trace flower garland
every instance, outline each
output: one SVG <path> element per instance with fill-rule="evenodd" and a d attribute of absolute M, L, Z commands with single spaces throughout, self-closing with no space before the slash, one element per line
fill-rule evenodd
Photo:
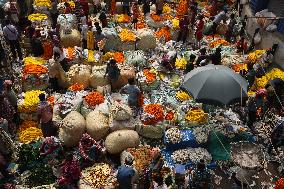
<path fill-rule="evenodd" d="M 73 91 L 80 91 L 84 90 L 84 85 L 76 83 L 72 85 L 68 88 L 68 90 Z"/>
<path fill-rule="evenodd" d="M 284 189 L 284 178 L 280 178 L 280 180 L 279 178 L 275 184 L 275 188 L 273 189 Z"/>
<path fill-rule="evenodd" d="M 18 106 L 18 111 L 22 113 L 29 113 L 36 112 L 37 107 L 40 101 L 39 98 L 39 94 L 45 93 L 43 92 L 45 91 L 35 90 L 31 90 L 33 91 L 29 91 L 24 94 L 24 98 L 23 103 Z"/>
<path fill-rule="evenodd" d="M 34 5 L 38 7 L 46 7 L 50 8 L 51 6 L 51 1 L 49 0 L 34 0 Z"/>
<path fill-rule="evenodd" d="M 23 121 L 19 127 L 19 131 L 18 132 L 20 133 L 25 130 L 31 127 L 36 127 L 37 128 L 38 127 L 38 123 L 35 121 L 30 120 L 27 120 Z"/>
<path fill-rule="evenodd" d="M 152 82 L 156 81 L 156 75 L 152 73 L 151 73 L 149 69 L 145 69 L 144 68 L 143 73 L 146 78 L 147 83 L 154 83 Z"/>
<path fill-rule="evenodd" d="M 151 116 L 150 118 L 142 119 L 143 124 L 148 125 L 152 125 L 164 120 L 164 112 L 162 106 L 159 104 L 150 104 L 145 106 L 144 111 L 145 113 Z"/>
<path fill-rule="evenodd" d="M 207 123 L 209 117 L 207 113 L 206 113 L 201 109 L 190 109 L 187 113 L 185 119 L 190 122 L 196 124 L 203 124 Z"/>
<path fill-rule="evenodd" d="M 156 32 L 155 33 L 156 38 L 159 39 L 162 37 L 165 37 L 165 40 L 166 42 L 171 40 L 171 34 L 168 27 L 164 27 L 160 29 Z"/>
<path fill-rule="evenodd" d="M 20 133 L 19 137 L 19 141 L 23 143 L 27 143 L 37 140 L 43 136 L 41 129 L 40 129 L 36 127 L 30 127 L 26 129 Z"/>
<path fill-rule="evenodd" d="M 105 99 L 104 98 L 104 97 L 101 93 L 97 92 L 91 92 L 85 97 L 85 101 L 88 105 L 93 107 L 102 103 L 103 103 Z"/>
<path fill-rule="evenodd" d="M 184 70 L 186 68 L 187 62 L 185 58 L 177 58 L 175 63 L 175 67 L 178 69 L 180 69 Z"/>
<path fill-rule="evenodd" d="M 148 26 L 145 21 L 144 17 L 141 15 L 138 16 L 137 29 L 141 29 L 149 27 Z"/>
<path fill-rule="evenodd" d="M 183 91 L 178 91 L 176 94 L 176 98 L 181 101 L 186 101 L 192 99 L 192 97 L 187 93 Z"/>
<path fill-rule="evenodd" d="M 123 63 L 124 61 L 124 54 L 121 52 L 115 52 L 113 56 L 114 60 L 116 60 L 117 63 Z"/>
<path fill-rule="evenodd" d="M 130 16 L 129 16 L 126 14 L 119 14 L 121 15 L 117 15 L 117 19 L 116 19 L 118 23 L 129 23 L 131 20 Z"/>
<path fill-rule="evenodd" d="M 37 75 L 46 74 L 48 72 L 48 68 L 46 68 L 46 67 L 42 65 L 32 64 L 27 64 L 29 65 L 25 65 L 23 70 L 23 74 L 25 75 L 30 74 L 39 74 Z"/>
<path fill-rule="evenodd" d="M 230 43 L 223 39 L 218 39 L 214 41 L 209 43 L 209 47 L 213 48 L 217 47 L 221 45 L 226 46 L 230 45 Z"/>
<path fill-rule="evenodd" d="M 119 34 L 119 36 L 122 42 L 135 42 L 136 40 L 136 35 L 131 31 L 127 29 L 122 29 L 122 30 Z"/>
<path fill-rule="evenodd" d="M 256 63 L 259 59 L 266 51 L 267 50 L 256 50 L 253 52 L 248 54 L 247 59 L 248 61 L 252 63 Z"/>
<path fill-rule="evenodd" d="M 45 14 L 37 13 L 33 14 L 31 14 L 28 16 L 28 20 L 33 21 L 41 21 L 48 18 L 49 17 Z"/>
<path fill-rule="evenodd" d="M 39 57 L 27 57 L 23 59 L 24 65 L 34 64 L 37 65 L 42 65 L 46 63 L 46 62 L 43 58 Z"/>

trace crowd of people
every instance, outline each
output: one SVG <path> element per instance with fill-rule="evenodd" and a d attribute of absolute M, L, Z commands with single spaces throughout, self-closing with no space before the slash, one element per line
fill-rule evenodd
<path fill-rule="evenodd" d="M 8 69 L 6 77 L 1 78 L 0 89 L 0 129 L 6 133 L 16 143 L 19 126 L 22 122 L 18 110 L 19 91 L 16 92 L 16 78 L 14 72 L 15 65 L 21 67 L 26 56 L 44 57 L 46 53 L 45 45 L 52 44 L 52 52 L 48 59 L 48 63 L 57 62 L 64 71 L 68 72 L 71 66 L 63 51 L 60 36 L 60 24 L 56 22 L 59 14 L 58 5 L 60 0 L 52 0 L 48 13 L 51 20 L 51 26 L 48 31 L 48 35 L 43 39 L 40 28 L 36 26 L 28 19 L 28 15 L 34 12 L 31 1 L 23 1 L 9 0 L 0 10 L 1 27 L 6 45 L 1 42 L 0 47 L 1 68 Z M 210 48 L 202 46 L 202 41 L 205 36 L 210 35 L 214 37 L 221 23 L 227 23 L 227 29 L 223 35 L 224 39 L 235 47 L 238 53 L 245 54 L 256 50 L 255 36 L 260 32 L 258 28 L 250 40 L 246 33 L 247 17 L 241 15 L 242 6 L 238 0 L 235 4 L 228 5 L 227 1 L 209 0 L 211 7 L 209 20 L 200 11 L 198 2 L 194 0 L 188 0 L 188 9 L 179 21 L 179 31 L 176 42 L 182 45 L 185 49 L 191 47 L 198 51 L 198 55 L 191 54 L 183 73 L 187 74 L 197 67 L 204 66 L 210 63 L 216 65 L 222 65 L 222 48 L 217 48 L 213 53 Z M 83 163 L 79 162 L 75 153 L 71 149 L 66 149 L 66 153 L 62 153 L 61 145 L 57 138 L 59 126 L 53 122 L 53 107 L 47 99 L 48 93 L 64 93 L 65 89 L 60 86 L 58 81 L 60 76 L 50 74 L 48 90 L 47 94 L 40 94 L 37 110 L 37 119 L 43 134 L 43 142 L 40 149 L 40 156 L 46 157 L 56 151 L 57 157 L 63 159 L 58 166 L 61 170 L 55 185 L 58 188 L 78 188 L 78 183 L 82 169 L 90 166 L 95 162 L 110 161 L 104 147 L 103 142 L 95 141 L 89 136 L 84 136 L 79 143 L 79 149 L 84 152 Z M 160 150 L 155 150 L 153 154 L 153 161 L 144 171 L 142 175 L 138 175 L 137 171 L 133 165 L 133 159 L 126 157 L 124 165 L 118 166 L 116 174 L 119 188 L 124 189 L 137 188 L 154 189 L 177 188 L 188 188 L 197 189 L 213 188 L 213 178 L 205 163 L 202 159 L 194 167 L 189 170 L 182 165 L 176 165 L 173 171 L 175 174 L 166 176 L 162 173 L 165 162 Z M 81 36 L 81 48 L 99 51 L 106 53 L 100 44 L 107 38 L 102 29 L 110 27 L 110 17 L 116 12 L 116 0 L 95 0 L 91 1 L 85 0 L 76 0 L 74 8 L 68 1 L 64 2 L 63 14 L 73 14 L 77 16 L 78 26 Z M 257 132 L 253 125 L 256 121 L 263 118 L 268 110 L 280 116 L 284 117 L 284 81 L 277 77 L 269 82 L 264 89 L 258 90 L 254 96 L 248 98 L 246 103 L 236 106 L 240 109 L 238 113 L 253 134 Z M 128 105 L 134 110 L 133 118 L 140 117 L 141 105 L 140 100 L 144 93 L 138 84 L 136 78 L 129 78 L 127 85 L 121 88 L 116 88 L 121 72 L 116 59 L 103 63 L 107 65 L 104 77 L 108 78 L 111 88 L 110 93 L 117 92 L 128 95 Z M 138 9 L 143 11 L 143 16 L 149 15 L 153 6 L 156 15 L 162 15 L 165 3 L 170 3 L 165 0 L 140 0 L 136 1 L 122 0 L 123 13 L 131 17 L 132 22 L 131 26 L 134 30 L 138 21 Z M 247 80 L 249 87 L 253 86 L 256 79 L 263 77 L 273 64 L 273 58 L 279 45 L 275 44 L 263 54 L 260 63 L 247 63 L 247 69 L 240 70 L 240 74 Z M 14 163 L 11 158 L 11 153 L 6 154 L 0 140 L 0 168 L 2 184 L 0 188 L 15 188 L 17 181 L 15 174 L 8 170 L 10 164 Z M 270 137 L 272 143 L 266 148 L 269 154 L 279 154 L 279 147 L 284 146 L 284 122 L 282 118 L 279 124 L 274 128 Z M 169 72 L 174 71 L 176 55 L 172 60 L 162 62 L 163 67 Z M 96 22 L 91 21 L 91 15 L 98 17 Z M 241 188 L 237 180 L 233 188 Z M 171 3 L 175 10 L 177 4 Z M 54 161 L 48 161 L 49 164 L 54 165 Z M 9 49 L 10 54 L 6 53 L 6 48 Z"/>

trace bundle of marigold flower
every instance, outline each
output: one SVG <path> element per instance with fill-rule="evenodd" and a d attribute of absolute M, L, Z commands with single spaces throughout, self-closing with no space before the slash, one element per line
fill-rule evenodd
<path fill-rule="evenodd" d="M 18 111 L 22 113 L 30 113 L 35 112 L 39 103 L 39 94 L 44 93 L 44 91 L 34 90 L 33 91 L 29 91 L 24 94 L 24 98 L 22 103 L 18 105 Z"/>
<path fill-rule="evenodd" d="M 135 42 L 136 38 L 136 35 L 131 31 L 127 29 L 122 29 L 122 30 L 119 34 L 119 36 L 122 42 Z"/>
<path fill-rule="evenodd" d="M 79 91 L 84 90 L 84 85 L 76 83 L 72 85 L 68 88 L 68 90 L 73 91 Z"/>
<path fill-rule="evenodd" d="M 21 132 L 20 133 L 19 137 L 19 141 L 23 143 L 27 143 L 37 140 L 43 136 L 41 129 L 40 129 L 36 127 L 30 127 L 26 129 Z"/>
<path fill-rule="evenodd" d="M 25 75 L 28 74 L 39 74 L 37 75 L 46 74 L 48 72 L 48 68 L 42 65 L 32 64 L 27 64 L 29 65 L 25 65 L 23 71 L 23 72 Z"/>
<path fill-rule="evenodd" d="M 45 14 L 37 13 L 33 14 L 31 14 L 28 16 L 28 20 L 33 21 L 40 21 L 48 18 L 49 17 Z"/>
<path fill-rule="evenodd" d="M 171 12 L 171 8 L 169 4 L 167 3 L 165 3 L 163 7 L 163 13 L 170 13 Z"/>
<path fill-rule="evenodd" d="M 175 63 L 175 67 L 178 69 L 185 69 L 187 64 L 187 62 L 185 58 L 177 58 Z"/>
<path fill-rule="evenodd" d="M 203 124 L 207 122 L 208 121 L 208 117 L 209 117 L 207 113 L 206 113 L 201 109 L 192 109 L 190 110 L 189 110 L 185 118 L 186 120 L 192 122 L 190 123 L 199 124 Z"/>
<path fill-rule="evenodd" d="M 25 130 L 31 127 L 36 127 L 37 128 L 38 127 L 38 123 L 35 121 L 30 120 L 26 120 L 24 121 L 23 121 L 19 127 L 19 133 L 20 133 Z"/>
<path fill-rule="evenodd" d="M 147 83 L 153 83 L 156 79 L 156 75 L 152 73 L 151 73 L 149 69 L 144 69 L 143 72 L 144 76 L 146 77 Z"/>
<path fill-rule="evenodd" d="M 34 64 L 38 65 L 42 65 L 46 63 L 46 60 L 42 59 L 44 58 L 38 57 L 27 57 L 23 59 L 24 65 Z"/>
<path fill-rule="evenodd" d="M 176 98 L 179 100 L 184 101 L 192 99 L 190 95 L 187 95 L 189 94 L 183 91 L 178 91 L 176 94 Z"/>
<path fill-rule="evenodd" d="M 165 117 L 165 120 L 170 121 L 174 119 L 174 115 L 175 115 L 173 111 L 171 111 L 167 113 Z"/>
<path fill-rule="evenodd" d="M 116 60 L 117 63 L 123 63 L 124 61 L 124 54 L 121 52 L 115 52 L 113 56 L 114 60 Z"/>
<path fill-rule="evenodd" d="M 162 21 L 162 18 L 158 15 L 155 13 L 151 13 L 150 16 L 155 22 L 159 22 Z"/>
<path fill-rule="evenodd" d="M 164 120 L 164 112 L 162 106 L 159 104 L 149 104 L 144 107 L 144 112 L 149 115 L 151 116 L 146 118 L 147 119 L 142 119 L 143 124 L 148 125 L 152 125 Z"/>
<path fill-rule="evenodd" d="M 151 153 L 151 148 L 143 146 L 136 148 L 130 148 L 126 150 L 134 157 L 134 162 L 133 164 L 136 169 L 137 170 L 139 174 L 143 173 L 143 172 L 147 166 L 148 167 L 153 159 L 153 157 Z"/>
<path fill-rule="evenodd" d="M 172 24 L 174 28 L 179 28 L 179 20 L 177 18 L 173 18 L 175 19 L 172 19 Z"/>
<path fill-rule="evenodd" d="M 273 189 L 284 189 L 284 178 L 280 178 L 280 180 L 279 178 L 275 184 L 275 188 Z"/>
<path fill-rule="evenodd" d="M 131 18 L 126 14 L 119 14 L 121 15 L 117 15 L 117 22 L 120 23 L 126 23 L 130 22 Z"/>
<path fill-rule="evenodd" d="M 38 7 L 46 7 L 50 8 L 51 6 L 51 1 L 49 0 L 34 0 L 34 5 Z"/>
<path fill-rule="evenodd" d="M 105 99 L 104 98 L 104 97 L 101 93 L 97 92 L 91 92 L 85 97 L 85 101 L 88 105 L 93 107 L 102 103 L 103 103 Z"/>
<path fill-rule="evenodd" d="M 46 98 L 47 102 L 50 102 L 48 103 L 52 106 L 54 106 L 55 101 L 55 97 L 53 96 L 49 96 L 48 98 L 47 96 L 47 100 Z"/>
<path fill-rule="evenodd" d="M 256 50 L 253 52 L 249 53 L 247 59 L 249 62 L 256 63 L 259 59 L 266 51 L 267 50 Z"/>
<path fill-rule="evenodd" d="M 105 61 L 107 61 L 113 58 L 114 54 L 113 52 L 108 52 L 102 56 L 102 60 Z"/>
<path fill-rule="evenodd" d="M 160 29 L 156 32 L 155 33 L 156 38 L 159 39 L 162 37 L 165 37 L 165 40 L 166 42 L 171 40 L 171 35 L 168 27 L 164 27 Z"/>
<path fill-rule="evenodd" d="M 214 41 L 209 43 L 209 47 L 213 48 L 217 47 L 221 45 L 226 46 L 230 45 L 230 43 L 223 39 L 218 39 Z"/>
<path fill-rule="evenodd" d="M 180 0 L 178 6 L 176 10 L 178 18 L 179 17 L 180 18 L 184 15 L 185 15 L 188 9 L 188 5 L 187 0 Z"/>

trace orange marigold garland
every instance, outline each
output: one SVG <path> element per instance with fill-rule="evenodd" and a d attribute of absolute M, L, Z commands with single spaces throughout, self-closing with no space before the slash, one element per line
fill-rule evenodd
<path fill-rule="evenodd" d="M 149 115 L 151 116 L 144 119 L 142 119 L 143 124 L 148 125 L 152 125 L 164 120 L 164 112 L 162 106 L 159 104 L 150 104 L 146 106 L 145 105 L 144 112 Z"/>
<path fill-rule="evenodd" d="M 149 69 L 144 69 L 143 72 L 144 76 L 146 77 L 147 83 L 153 83 L 156 79 L 156 75 L 152 73 L 151 73 Z"/>
<path fill-rule="evenodd" d="M 156 32 L 155 33 L 156 38 L 159 39 L 162 37 L 165 37 L 165 40 L 166 42 L 171 40 L 171 35 L 168 27 L 164 27 L 160 29 Z"/>
<path fill-rule="evenodd" d="M 97 92 L 91 92 L 85 97 L 85 101 L 89 106 L 93 106 L 93 107 L 100 104 L 104 102 L 104 100 L 105 100 L 103 95 L 101 93 Z"/>
<path fill-rule="evenodd" d="M 281 179 L 278 179 L 275 185 L 275 189 L 284 189 L 284 178 L 279 178 Z"/>
<path fill-rule="evenodd" d="M 44 59 L 45 59 L 47 60 L 52 58 L 53 54 L 53 44 L 49 41 L 47 41 L 43 43 L 44 55 Z"/>
<path fill-rule="evenodd" d="M 68 89 L 68 90 L 73 91 L 79 91 L 84 90 L 84 85 L 80 84 L 76 84 L 78 83 L 71 85 Z"/>
<path fill-rule="evenodd" d="M 23 71 L 24 74 L 40 74 L 38 75 L 44 74 L 48 72 L 48 68 L 45 67 L 45 66 L 33 64 L 27 64 L 29 65 L 25 65 Z"/>

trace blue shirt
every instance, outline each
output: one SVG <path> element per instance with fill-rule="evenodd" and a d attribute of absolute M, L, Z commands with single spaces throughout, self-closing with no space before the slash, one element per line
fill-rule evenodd
<path fill-rule="evenodd" d="M 132 178 L 135 174 L 135 170 L 130 166 L 124 165 L 120 166 L 119 165 L 118 170 L 117 179 L 119 184 L 119 188 L 122 189 L 131 189 L 132 187 Z"/>
<path fill-rule="evenodd" d="M 128 101 L 130 104 L 134 104 L 133 105 L 138 103 L 138 102 L 140 91 L 138 87 L 134 85 L 129 85 L 129 84 L 125 86 L 122 89 L 122 91 L 129 95 L 128 97 Z"/>

